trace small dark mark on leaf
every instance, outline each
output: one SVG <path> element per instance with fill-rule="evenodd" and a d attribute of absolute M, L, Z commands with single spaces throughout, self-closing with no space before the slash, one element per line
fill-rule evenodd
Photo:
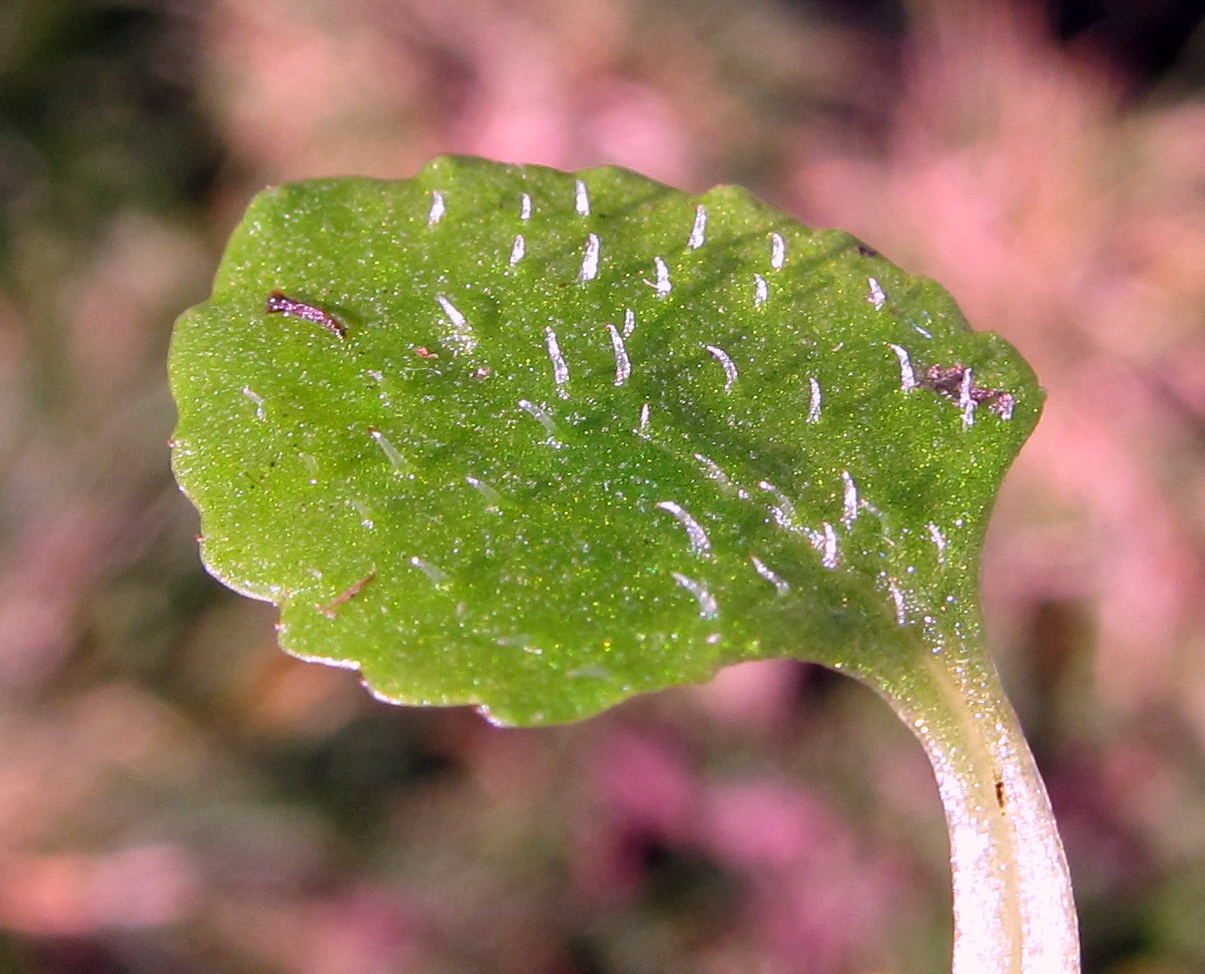
<path fill-rule="evenodd" d="M 352 585 L 327 605 L 320 607 L 320 611 L 331 620 L 336 618 L 338 608 L 355 597 L 370 583 L 377 577 L 375 567 L 369 574 Z"/>
<path fill-rule="evenodd" d="M 290 315 L 321 324 L 341 339 L 346 338 L 346 327 L 334 316 L 323 310 L 303 302 L 293 300 L 277 289 L 270 293 L 266 303 L 266 312 Z"/>
<path fill-rule="evenodd" d="M 937 393 L 957 401 L 961 401 L 967 368 L 961 365 L 949 367 L 935 365 L 929 367 L 919 378 L 917 382 L 918 386 L 929 389 Z M 1011 417 L 1015 401 L 1013 395 L 1003 390 L 987 388 L 972 384 L 967 392 L 970 398 L 976 405 L 985 405 L 1006 418 Z"/>
<path fill-rule="evenodd" d="M 998 806 L 1002 809 L 1005 807 L 1006 798 L 1005 791 L 1005 786 L 1003 780 L 997 779 L 995 783 L 995 793 Z"/>
<path fill-rule="evenodd" d="M 855 248 L 857 253 L 865 257 L 872 258 L 876 258 L 881 256 L 880 252 L 873 248 L 860 242 Z"/>

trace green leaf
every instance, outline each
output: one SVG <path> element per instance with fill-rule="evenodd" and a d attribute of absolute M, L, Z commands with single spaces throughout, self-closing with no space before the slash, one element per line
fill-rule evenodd
<path fill-rule="evenodd" d="M 585 717 L 636 693 L 707 679 L 727 663 L 787 655 L 849 670 L 882 688 L 901 687 L 936 657 L 953 672 L 978 646 L 977 566 L 986 519 L 1002 476 L 1039 416 L 1042 397 L 1026 364 L 1001 338 L 971 331 L 948 294 L 932 281 L 910 277 L 844 232 L 810 230 L 732 186 L 693 198 L 619 168 L 574 173 L 441 157 L 410 181 L 336 179 L 281 186 L 258 195 L 232 238 L 209 299 L 177 322 L 169 367 L 180 414 L 173 450 L 177 478 L 201 512 L 205 564 L 230 587 L 281 606 L 280 642 L 296 656 L 357 667 L 377 695 L 404 703 L 478 704 L 498 723 L 547 723 Z"/>

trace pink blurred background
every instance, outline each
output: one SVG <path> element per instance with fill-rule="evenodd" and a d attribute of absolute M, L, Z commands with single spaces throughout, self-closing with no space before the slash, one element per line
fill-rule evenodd
<path fill-rule="evenodd" d="M 1194 4 L 837 0 L 160 0 L 8 0 L 0 19 L 0 972 L 489 972 L 531 974 L 916 972 L 949 969 L 949 890 L 941 809 L 921 749 L 876 698 L 851 682 L 793 663 L 739 666 L 709 685 L 636 701 L 583 725 L 537 732 L 492 729 L 471 712 L 394 710 L 369 699 L 352 675 L 293 661 L 274 648 L 272 609 L 227 593 L 198 566 L 195 515 L 170 479 L 166 444 L 174 418 L 162 365 L 174 315 L 204 297 L 224 239 L 254 191 L 277 181 L 347 173 L 403 178 L 443 151 L 573 168 L 616 162 L 691 191 L 737 181 L 810 224 L 848 228 L 908 269 L 943 281 L 978 328 L 1003 333 L 1031 361 L 1050 394 L 1044 420 L 1007 481 L 990 538 L 983 579 L 993 648 L 1047 778 L 1073 865 L 1089 972 L 1168 974 L 1205 970 L 1205 48 Z"/>

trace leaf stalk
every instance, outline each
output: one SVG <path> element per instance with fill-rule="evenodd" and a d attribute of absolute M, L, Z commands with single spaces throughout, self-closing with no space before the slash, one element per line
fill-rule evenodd
<path fill-rule="evenodd" d="M 1015 713 L 1004 694 L 996 670 L 985 654 L 973 653 L 953 666 L 940 654 L 931 655 L 926 666 L 916 667 L 900 680 L 884 681 L 862 674 L 918 736 L 934 769 L 950 838 L 954 915 L 953 974 L 1079 974 L 1080 964 L 1077 924 L 1068 866 L 1046 790 Z"/>

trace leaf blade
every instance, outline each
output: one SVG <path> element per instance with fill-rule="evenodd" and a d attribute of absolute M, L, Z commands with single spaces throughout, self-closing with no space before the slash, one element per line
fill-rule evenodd
<path fill-rule="evenodd" d="M 343 180 L 296 184 L 260 194 L 232 239 L 209 301 L 181 318 L 172 346 L 172 380 L 181 415 L 173 458 L 179 481 L 202 511 L 204 560 L 228 585 L 282 606 L 281 643 L 299 656 L 358 666 L 379 695 L 409 703 L 478 703 L 500 722 L 536 723 L 585 717 L 634 693 L 709 678 L 722 664 L 789 654 L 860 672 L 891 671 L 938 645 L 960 649 L 978 620 L 975 578 L 984 525 L 1001 476 L 1036 421 L 1042 398 L 1026 365 L 1002 339 L 971 332 L 949 296 L 932 282 L 911 279 L 844 233 L 808 230 L 732 186 L 693 198 L 619 169 L 576 174 L 443 157 L 410 181 Z M 263 301 L 275 289 L 338 318 L 348 329 L 345 341 L 306 317 L 266 315 Z M 1008 419 L 992 391 L 1012 398 Z"/>

